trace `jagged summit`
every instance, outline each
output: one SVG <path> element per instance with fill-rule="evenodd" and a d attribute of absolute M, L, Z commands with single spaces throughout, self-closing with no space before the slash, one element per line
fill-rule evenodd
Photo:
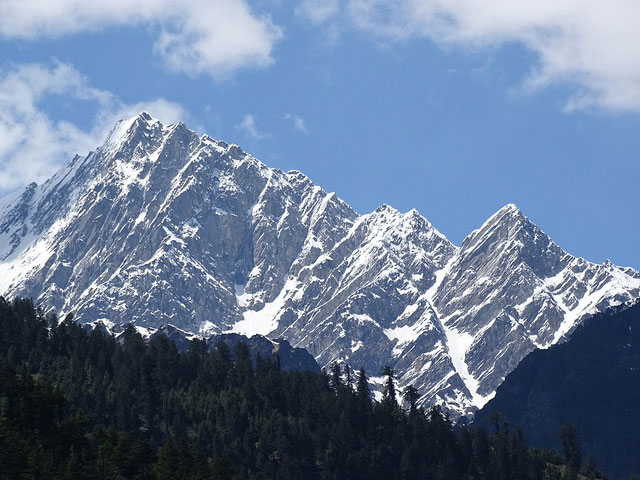
<path fill-rule="evenodd" d="M 148 122 L 154 120 L 149 113 L 145 111 L 141 111 L 137 116 L 137 118 L 142 119 Z"/>
<path fill-rule="evenodd" d="M 521 216 L 523 215 L 520 209 L 516 204 L 512 203 L 508 203 L 503 207 L 496 212 L 497 213 L 492 216 L 508 215 L 507 214 L 515 216 Z"/>
<path fill-rule="evenodd" d="M 284 337 L 295 347 L 305 347 L 323 367 L 338 359 L 365 369 L 375 378 L 384 364 L 396 368 L 401 386 L 413 384 L 422 392 L 421 404 L 443 403 L 456 415 L 467 415 L 490 399 L 498 385 L 529 351 L 563 340 L 587 314 L 640 297 L 640 274 L 632 269 L 622 269 L 611 264 L 597 265 L 568 255 L 513 205 L 506 205 L 456 247 L 415 209 L 402 213 L 387 205 L 361 216 L 335 194 L 324 191 L 301 172 L 272 169 L 234 145 L 192 132 L 182 123 L 164 125 L 144 112 L 116 125 L 104 143 L 85 157 L 77 157 L 40 186 L 33 184 L 16 196 L 0 201 L 0 292 L 7 296 L 26 295 L 62 313 L 74 312 L 79 320 L 102 322 L 107 327 L 132 322 L 142 328 L 157 328 L 168 322 L 185 331 L 205 335 L 233 333 Z"/>
<path fill-rule="evenodd" d="M 518 206 L 513 203 L 509 203 L 499 209 L 484 222 L 480 229 L 481 230 L 485 228 L 489 225 L 502 224 L 510 224 L 524 222 L 529 222 L 529 220 Z"/>
<path fill-rule="evenodd" d="M 519 208 L 514 204 L 507 204 L 496 212 L 490 217 L 477 229 L 472 232 L 463 240 L 463 244 L 472 242 L 479 243 L 488 236 L 494 234 L 499 234 L 503 236 L 508 235 L 518 228 L 522 228 L 532 224 Z"/>

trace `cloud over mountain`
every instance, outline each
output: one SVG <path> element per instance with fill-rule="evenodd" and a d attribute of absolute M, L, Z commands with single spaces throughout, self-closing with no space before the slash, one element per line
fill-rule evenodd
<path fill-rule="evenodd" d="M 50 176 L 75 154 L 85 154 L 103 139 L 117 119 L 135 114 L 141 110 L 150 109 L 157 112 L 158 117 L 170 123 L 185 117 L 185 111 L 179 104 L 160 98 L 129 104 L 122 102 L 113 92 L 95 88 L 87 78 L 71 65 L 62 63 L 48 64 L 20 64 L 0 72 L 0 191 L 7 191 L 35 180 L 40 181 Z M 52 98 L 65 104 L 90 103 L 95 111 L 92 119 L 83 128 L 70 121 L 55 118 L 41 105 Z"/>
<path fill-rule="evenodd" d="M 273 62 L 272 49 L 282 35 L 281 29 L 272 22 L 268 16 L 255 14 L 245 0 L 188 0 L 177 2 L 170 0 L 143 0 L 132 2 L 125 0 L 105 0 L 98 2 L 77 2 L 73 0 L 60 0 L 53 2 L 41 2 L 37 0 L 7 0 L 0 3 L 0 37 L 30 39 L 49 38 L 101 30 L 116 27 L 148 27 L 155 36 L 154 50 L 168 68 L 182 73 L 193 74 L 205 73 L 217 78 L 226 76 L 245 67 L 268 66 Z"/>

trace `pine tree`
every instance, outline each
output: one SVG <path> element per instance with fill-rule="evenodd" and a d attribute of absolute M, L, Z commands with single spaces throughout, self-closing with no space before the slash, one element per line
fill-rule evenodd
<path fill-rule="evenodd" d="M 342 385 L 341 372 L 340 365 L 335 360 L 330 367 L 330 383 L 331 387 L 335 393 L 338 393 Z"/>
<path fill-rule="evenodd" d="M 385 378 L 386 377 L 384 385 L 383 397 L 385 402 L 391 405 L 397 406 L 396 391 L 396 387 L 395 383 L 396 375 L 394 370 L 389 366 L 384 366 L 382 374 Z"/>
<path fill-rule="evenodd" d="M 353 388 L 352 384 L 353 382 L 351 370 L 350 366 L 346 363 L 345 363 L 343 368 L 344 374 L 344 384 L 351 392 Z"/>
<path fill-rule="evenodd" d="M 566 466 L 567 468 L 565 478 L 569 480 L 576 480 L 581 464 L 581 447 L 576 428 L 572 423 L 566 423 L 561 426 L 559 434 L 563 446 L 563 450 Z"/>
<path fill-rule="evenodd" d="M 371 402 L 371 394 L 367 375 L 363 367 L 359 369 L 357 376 L 356 387 L 356 391 L 355 391 L 359 405 L 360 415 L 363 415 L 371 409 L 372 400 Z"/>
<path fill-rule="evenodd" d="M 417 402 L 419 398 L 419 393 L 417 389 L 413 385 L 409 385 L 404 389 L 403 396 L 404 401 L 409 404 L 409 410 L 411 413 L 415 413 L 417 409 Z"/>

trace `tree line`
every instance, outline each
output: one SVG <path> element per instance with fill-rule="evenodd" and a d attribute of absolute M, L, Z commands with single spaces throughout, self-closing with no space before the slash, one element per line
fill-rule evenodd
<path fill-rule="evenodd" d="M 411 386 L 399 393 L 392 368 L 385 367 L 385 389 L 381 402 L 372 399 L 367 374 L 336 363 L 323 373 L 282 371 L 277 361 L 252 359 L 248 346 L 242 342 L 231 350 L 223 341 L 210 351 L 204 341 L 193 340 L 188 351 L 181 354 L 169 339 L 159 335 L 147 343 L 131 325 L 117 338 L 99 329 L 88 331 L 69 316 L 61 321 L 53 314 L 46 315 L 28 299 L 6 300 L 0 297 L 0 479 L 208 479 L 443 479 L 532 480 L 577 478 L 579 469 L 570 455 L 529 448 L 520 430 L 511 431 L 498 417 L 490 431 L 470 425 L 455 429 L 446 414 L 437 406 L 426 411 L 418 405 L 419 392 Z M 575 435 L 568 435 L 569 452 L 575 450 Z M 592 478 L 602 477 L 595 468 L 585 473 Z"/>

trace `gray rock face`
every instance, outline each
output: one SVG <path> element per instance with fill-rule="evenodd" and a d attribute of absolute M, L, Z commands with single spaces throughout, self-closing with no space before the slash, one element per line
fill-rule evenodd
<path fill-rule="evenodd" d="M 320 373 L 321 369 L 311 354 L 303 348 L 294 348 L 287 340 L 281 339 L 269 339 L 260 335 L 255 335 L 251 338 L 241 335 L 233 333 L 214 335 L 207 339 L 207 344 L 210 350 L 214 349 L 221 342 L 226 343 L 229 347 L 233 356 L 233 351 L 236 345 L 241 342 L 247 344 L 252 358 L 255 363 L 259 359 L 277 361 L 283 371 L 308 371 Z"/>
<path fill-rule="evenodd" d="M 281 369 L 287 371 L 309 371 L 319 373 L 321 369 L 311 354 L 302 348 L 294 348 L 286 339 L 272 339 L 259 335 L 255 335 L 251 338 L 235 333 L 227 333 L 209 336 L 206 340 L 206 346 L 210 351 L 215 349 L 221 341 L 226 343 L 229 348 L 232 358 L 235 346 L 241 342 L 247 345 L 254 364 L 260 359 L 265 360 L 277 361 Z M 165 336 L 175 344 L 178 351 L 183 352 L 188 351 L 192 344 L 192 340 L 198 336 L 182 330 L 172 325 L 164 324 L 160 328 L 151 330 L 141 328 L 144 337 L 150 341 L 159 336 Z"/>
<path fill-rule="evenodd" d="M 386 205 L 369 214 L 360 216 L 334 194 L 327 193 L 298 171 L 284 172 L 269 168 L 234 145 L 195 134 L 182 124 L 163 125 L 145 113 L 117 124 L 105 143 L 86 157 L 77 157 L 41 186 L 32 184 L 20 195 L 0 201 L 0 291 L 8 296 L 27 295 L 63 314 L 73 312 L 80 321 L 100 321 L 111 328 L 130 322 L 147 329 L 169 323 L 187 331 L 205 336 L 233 333 L 286 338 L 293 346 L 306 348 L 323 367 L 336 360 L 362 367 L 375 377 L 386 363 L 397 370 L 401 386 L 413 384 L 422 392 L 421 404 L 445 403 L 454 416 L 470 414 L 489 400 L 500 383 L 528 352 L 561 341 L 587 314 L 640 297 L 640 273 L 605 263 L 600 266 L 567 254 L 511 204 L 503 208 L 456 247 L 415 210 L 403 214 Z"/>

